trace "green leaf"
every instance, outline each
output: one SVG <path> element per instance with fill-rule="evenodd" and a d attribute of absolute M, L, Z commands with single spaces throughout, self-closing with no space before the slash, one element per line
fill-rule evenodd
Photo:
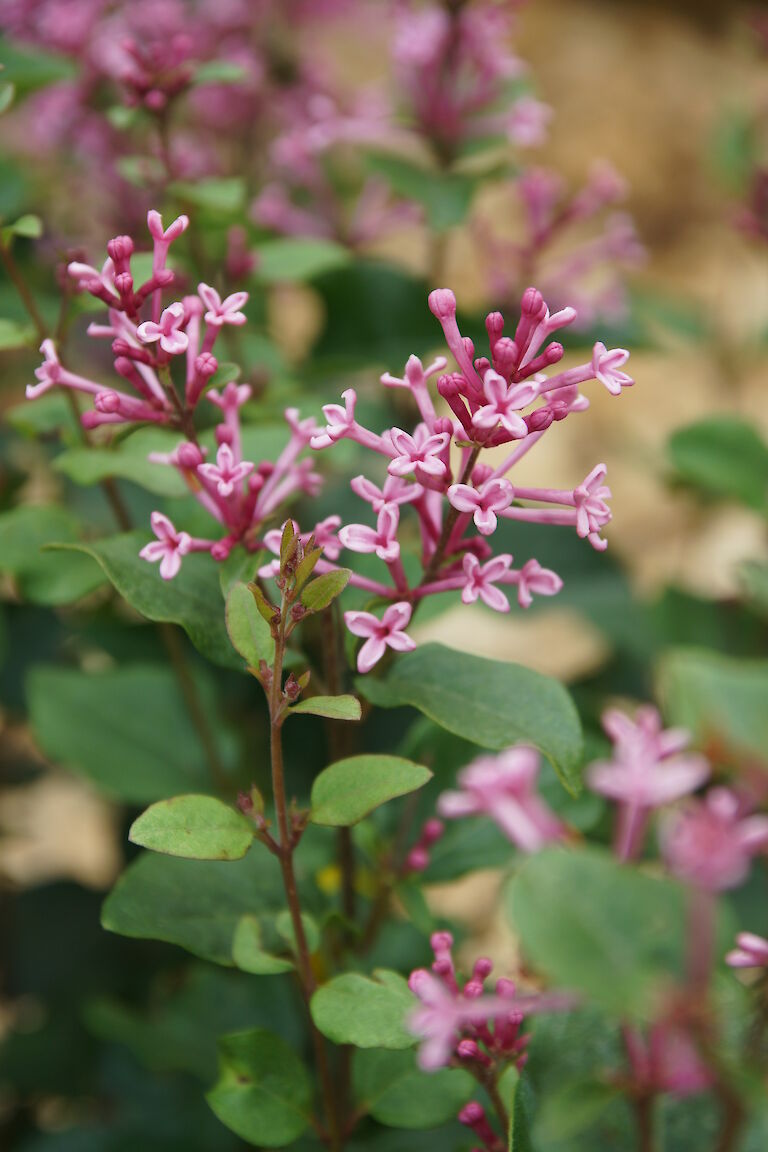
<path fill-rule="evenodd" d="M 391 1127 L 413 1129 L 425 1129 L 435 1127 L 452 1119 L 471 1097 L 476 1086 L 474 1078 L 464 1069 L 441 1069 L 432 1073 L 425 1073 L 419 1068 L 413 1051 L 393 1051 L 363 1050 L 357 1054 L 354 1063 L 354 1086 L 359 1109 L 368 1113 L 378 1122 Z"/>
<path fill-rule="evenodd" d="M 130 532 L 91 543 L 67 546 L 92 557 L 97 561 L 112 584 L 136 611 L 150 620 L 176 623 L 182 626 L 198 650 L 213 662 L 242 671 L 242 664 L 233 651 L 226 631 L 224 608 L 215 563 L 207 557 L 190 555 L 186 557 L 180 573 L 171 581 L 163 581 L 156 566 L 142 559 L 138 554 L 148 538 L 141 532 Z"/>
<path fill-rule="evenodd" d="M 73 447 L 60 454 L 54 461 L 54 468 L 78 485 L 89 486 L 111 477 L 124 478 L 157 495 L 174 497 L 186 495 L 188 490 L 183 479 L 174 467 L 149 460 L 150 453 L 172 453 L 182 439 L 178 434 L 159 428 L 141 428 L 109 447 Z"/>
<path fill-rule="evenodd" d="M 578 713 L 566 689 L 553 679 L 516 664 L 493 661 L 456 652 L 437 644 L 427 644 L 395 659 L 383 680 L 364 676 L 357 680 L 358 689 L 373 704 L 384 707 L 409 705 L 418 709 L 449 731 L 490 749 L 501 750 L 516 742 L 524 741 L 537 747 L 548 757 L 565 787 L 574 795 L 579 792 L 582 751 L 582 735 Z"/>
<path fill-rule="evenodd" d="M 258 261 L 255 272 L 256 278 L 266 283 L 295 282 L 309 281 L 323 273 L 349 264 L 351 259 L 349 251 L 331 240 L 287 238 L 273 240 L 259 246 L 256 251 Z"/>
<path fill-rule="evenodd" d="M 296 714 L 312 714 L 339 720 L 358 721 L 361 717 L 361 706 L 359 701 L 351 695 L 340 695 L 335 697 L 317 696 L 300 701 L 289 709 L 289 715 Z"/>
<path fill-rule="evenodd" d="M 667 719 L 692 731 L 698 745 L 713 744 L 722 751 L 723 744 L 734 754 L 746 754 L 768 764 L 768 661 L 739 659 L 700 649 L 680 649 L 668 652 L 661 661 L 657 671 L 657 688 Z"/>
<path fill-rule="evenodd" d="M 15 579 L 20 593 L 25 599 L 39 604 L 52 605 L 71 603 L 88 594 L 104 582 L 103 574 L 93 560 L 85 556 L 43 549 L 53 542 L 76 541 L 81 532 L 79 523 L 66 509 L 55 506 L 35 506 L 25 505 L 0 515 L 0 571 L 9 572 Z"/>
<path fill-rule="evenodd" d="M 181 946 L 191 953 L 224 966 L 233 966 L 233 945 L 236 929 L 243 916 L 262 910 L 275 911 L 283 901 L 279 867 L 270 853 L 250 852 L 238 862 L 185 860 L 155 853 L 144 853 L 125 870 L 102 907 L 102 924 L 105 929 L 124 936 L 162 941 Z"/>
<path fill-rule="evenodd" d="M 269 665 L 273 664 L 275 653 L 275 644 L 269 625 L 260 613 L 253 595 L 245 583 L 236 583 L 230 591 L 226 603 L 226 625 L 228 634 L 234 648 L 251 667 L 257 668 L 262 659 Z"/>
<path fill-rule="evenodd" d="M 405 1018 L 416 1006 L 416 1001 L 404 978 L 393 971 L 375 970 L 372 978 L 356 973 L 348 973 L 335 977 L 316 991 L 311 1000 L 311 1014 L 316 1027 L 336 1044 L 349 1044 L 362 1048 L 407 1049 L 415 1045 L 417 1039 L 405 1028 Z"/>
<path fill-rule="evenodd" d="M 195 182 L 189 181 L 178 181 L 171 184 L 168 190 L 183 204 L 188 204 L 215 213 L 230 216 L 238 214 L 244 207 L 246 191 L 244 178 L 239 177 L 211 178 Z"/>
<path fill-rule="evenodd" d="M 321 611 L 330 605 L 341 593 L 346 587 L 351 576 L 351 569 L 339 569 L 320 576 L 310 582 L 306 586 L 301 594 L 301 602 L 308 611 L 315 612 Z"/>
<path fill-rule="evenodd" d="M 671 462 L 681 479 L 719 497 L 737 500 L 754 509 L 764 511 L 768 506 L 768 447 L 751 424 L 737 417 L 726 414 L 707 418 L 674 433 L 669 441 L 668 449 Z"/>
<path fill-rule="evenodd" d="M 610 1105 L 621 1096 L 620 1089 L 617 1085 L 587 1078 L 582 1078 L 562 1085 L 544 1096 L 536 1117 L 536 1135 L 547 1144 L 571 1140 L 590 1128 Z"/>
<path fill-rule="evenodd" d="M 0 115 L 8 111 L 12 106 L 15 96 L 15 85 L 11 83 L 2 83 L 0 86 Z"/>
<path fill-rule="evenodd" d="M 264 1148 L 282 1147 L 295 1141 L 306 1128 L 311 1117 L 312 1085 L 306 1069 L 294 1052 L 279 1036 L 261 1029 L 255 1029 L 220 1037 L 218 1046 L 220 1066 L 218 1081 L 206 1096 L 207 1102 L 221 1122 L 249 1143 Z"/>
<path fill-rule="evenodd" d="M 51 391 L 34 401 L 25 401 L 6 410 L 3 415 L 4 421 L 24 436 L 31 437 L 45 436 L 54 433 L 61 433 L 64 440 L 73 440 L 78 434 L 78 425 L 63 389 Z"/>
<path fill-rule="evenodd" d="M 69 668 L 36 666 L 29 673 L 26 686 L 31 726 L 38 745 L 46 755 L 94 781 L 107 794 L 133 803 L 147 803 L 193 789 L 206 789 L 210 784 L 209 771 L 176 680 L 168 667 L 133 664 L 91 673 Z M 231 765 L 233 748 L 218 732 L 219 754 Z"/>
<path fill-rule="evenodd" d="M 531 1111 L 530 1088 L 528 1082 L 515 1067 L 511 1066 L 503 1076 L 498 1088 L 503 1098 L 509 1091 L 511 1098 L 511 1105 L 509 1109 L 508 1152 L 533 1152 L 534 1147 L 531 1136 Z"/>
<path fill-rule="evenodd" d="M 288 910 L 283 910 L 275 917 L 275 927 L 279 935 L 289 946 L 294 953 L 297 951 L 295 936 L 291 915 Z M 321 940 L 320 931 L 317 924 L 313 918 L 307 914 L 302 913 L 301 918 L 309 952 L 314 953 L 319 949 Z"/>
<path fill-rule="evenodd" d="M 30 324 L 0 317 L 0 351 L 10 351 L 27 347 L 35 343 L 36 336 L 35 330 Z"/>
<path fill-rule="evenodd" d="M 545 850 L 528 859 L 513 878 L 507 890 L 507 914 L 527 959 L 560 987 L 586 994 L 595 1004 L 616 1015 L 653 1019 L 682 968 L 687 903 L 682 887 L 672 881 L 656 878 L 619 862 L 602 849 L 570 851 L 559 848 Z"/>
<path fill-rule="evenodd" d="M 409 760 L 385 755 L 360 755 L 336 762 L 320 773 L 312 785 L 310 821 L 317 824 L 339 827 L 353 825 L 377 807 L 391 799 L 410 793 L 424 786 L 432 776 L 430 770 Z"/>
<path fill-rule="evenodd" d="M 410 200 L 418 201 L 424 207 L 430 227 L 438 233 L 461 224 L 467 216 L 474 193 L 478 186 L 478 178 L 469 174 L 445 172 L 426 168 L 401 157 L 382 153 L 373 153 L 368 156 L 368 167 L 376 174 L 384 177 L 395 192 Z"/>
<path fill-rule="evenodd" d="M 238 811 L 214 797 L 202 795 L 184 795 L 155 803 L 134 821 L 129 832 L 129 841 L 154 851 L 188 859 L 207 860 L 234 860 L 242 858 L 250 847 L 254 837 L 254 828 L 250 821 Z"/>
<path fill-rule="evenodd" d="M 43 233 L 43 227 L 42 220 L 38 216 L 30 214 L 25 214 L 12 223 L 3 227 L 2 232 L 3 239 L 6 241 L 15 237 L 20 237 L 30 239 L 37 239 L 41 237 Z"/>
<path fill-rule="evenodd" d="M 271 975 L 293 970 L 294 966 L 291 960 L 273 955 L 263 949 L 261 939 L 261 928 L 258 917 L 249 914 L 242 916 L 237 924 L 232 947 L 232 955 L 235 965 L 243 971 L 256 975 Z"/>
<path fill-rule="evenodd" d="M 739 567 L 739 577 L 746 598 L 752 609 L 764 618 L 768 618 L 768 565 L 755 562 L 746 562 Z"/>

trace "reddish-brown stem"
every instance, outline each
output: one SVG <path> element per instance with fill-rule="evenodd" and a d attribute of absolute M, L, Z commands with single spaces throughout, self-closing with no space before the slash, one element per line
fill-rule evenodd
<path fill-rule="evenodd" d="M 342 1137 L 325 1041 L 312 1020 L 309 1004 L 316 985 L 310 954 L 301 914 L 301 906 L 293 862 L 295 842 L 290 824 L 286 793 L 282 743 L 282 722 L 283 718 L 282 679 L 286 632 L 286 615 L 288 606 L 284 594 L 281 605 L 280 621 L 275 642 L 275 653 L 268 699 L 270 714 L 270 750 L 272 785 L 279 837 L 279 858 L 286 898 L 294 933 L 298 974 L 309 1018 L 309 1023 L 328 1132 L 329 1146 L 333 1152 L 339 1152 L 342 1146 Z"/>
<path fill-rule="evenodd" d="M 354 854 L 350 829 L 346 827 L 337 829 L 337 841 L 338 859 L 341 877 L 342 909 L 345 917 L 354 922 L 356 912 L 356 902 L 354 882 Z M 329 695 L 338 696 L 342 690 L 339 662 L 338 639 L 335 614 L 332 608 L 321 615 L 323 655 L 326 686 Z M 328 720 L 326 724 L 330 754 L 334 761 L 344 757 L 346 750 L 346 727 L 343 722 Z"/>

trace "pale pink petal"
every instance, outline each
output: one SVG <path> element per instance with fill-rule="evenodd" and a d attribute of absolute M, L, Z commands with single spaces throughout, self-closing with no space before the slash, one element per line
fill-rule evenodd
<path fill-rule="evenodd" d="M 370 671 L 382 657 L 386 650 L 386 642 L 381 636 L 371 636 L 363 645 L 359 652 L 357 665 L 359 673 L 364 674 Z"/>

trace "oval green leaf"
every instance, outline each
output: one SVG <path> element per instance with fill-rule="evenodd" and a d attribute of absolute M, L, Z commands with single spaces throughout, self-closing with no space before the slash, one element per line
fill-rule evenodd
<path fill-rule="evenodd" d="M 307 1127 L 311 1116 L 311 1082 L 306 1069 L 292 1049 L 277 1035 L 260 1028 L 219 1037 L 219 1080 L 206 1096 L 207 1102 L 221 1122 L 246 1141 L 263 1148 L 281 1147 L 295 1141 Z"/>
<path fill-rule="evenodd" d="M 362 1048 L 407 1049 L 415 1045 L 417 1039 L 406 1029 L 405 1020 L 417 1003 L 404 978 L 395 972 L 377 969 L 371 978 L 358 973 L 348 973 L 334 978 L 317 990 L 311 1000 L 311 1014 L 316 1027 L 334 1043 L 351 1045 Z"/>
<path fill-rule="evenodd" d="M 429 769 L 404 758 L 382 755 L 361 755 L 339 761 L 322 771 L 312 785 L 310 820 L 316 824 L 339 827 L 353 825 L 381 804 L 421 788 L 433 776 Z"/>
<path fill-rule="evenodd" d="M 251 667 L 258 668 L 261 659 L 271 666 L 275 653 L 275 644 L 269 625 L 259 611 L 254 596 L 245 583 L 237 583 L 231 588 L 226 601 L 226 625 L 228 634 L 234 648 Z"/>
<path fill-rule="evenodd" d="M 128 837 L 134 843 L 157 852 L 188 859 L 207 860 L 234 860 L 242 858 L 250 847 L 254 837 L 254 828 L 244 815 L 214 797 L 202 795 L 184 795 L 155 803 L 133 822 Z"/>
<path fill-rule="evenodd" d="M 268 953 L 262 948 L 260 923 L 257 917 L 246 913 L 238 922 L 233 940 L 232 955 L 235 965 L 243 971 L 256 975 L 270 975 L 292 970 L 294 966 L 290 960 Z"/>
<path fill-rule="evenodd" d="M 364 1050 L 358 1053 L 354 1062 L 354 1087 L 360 1110 L 367 1112 L 380 1123 L 392 1127 L 417 1130 L 436 1127 L 452 1119 L 471 1097 L 476 1087 L 475 1079 L 464 1069 L 442 1069 L 428 1074 L 419 1068 L 413 1051 Z"/>
<path fill-rule="evenodd" d="M 686 916 L 685 894 L 680 884 L 651 876 L 620 863 L 605 850 L 595 849 L 572 851 L 556 848 L 533 855 L 522 865 L 507 889 L 507 907 L 510 921 L 527 959 L 560 987 L 584 993 L 595 1004 L 616 1015 L 651 1019 L 682 970 Z"/>
<path fill-rule="evenodd" d="M 361 720 L 361 706 L 358 699 L 350 695 L 340 695 L 335 697 L 319 696 L 311 697 L 300 701 L 289 709 L 289 714 L 311 714 L 339 720 L 356 721 Z"/>
<path fill-rule="evenodd" d="M 400 657 L 392 663 L 386 678 L 360 677 L 357 681 L 358 690 L 373 704 L 384 707 L 409 705 L 418 709 L 449 731 L 484 747 L 499 750 L 521 741 L 534 745 L 548 757 L 565 787 L 574 795 L 580 790 L 580 770 L 583 748 L 581 726 L 574 703 L 565 688 L 556 680 L 516 664 L 489 660 L 457 652 L 432 642 Z"/>
<path fill-rule="evenodd" d="M 329 606 L 341 593 L 346 588 L 352 573 L 349 569 L 339 569 L 319 576 L 306 585 L 301 594 L 301 602 L 308 611 L 318 612 Z"/>

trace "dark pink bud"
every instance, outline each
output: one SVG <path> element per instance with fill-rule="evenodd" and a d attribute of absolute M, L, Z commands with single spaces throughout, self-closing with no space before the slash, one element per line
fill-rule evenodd
<path fill-rule="evenodd" d="M 536 432 L 545 430 L 550 426 L 554 419 L 554 415 L 549 407 L 545 406 L 534 411 L 524 418 L 530 432 Z"/>
<path fill-rule="evenodd" d="M 215 432 L 216 440 L 219 445 L 226 444 L 232 445 L 234 437 L 233 430 L 223 423 L 216 426 Z"/>
<path fill-rule="evenodd" d="M 189 470 L 195 470 L 203 461 L 203 454 L 199 447 L 193 443 L 189 442 L 184 442 L 179 447 L 177 451 L 177 459 L 180 467 Z"/>
<path fill-rule="evenodd" d="M 408 854 L 406 861 L 406 869 L 410 872 L 421 872 L 425 871 L 429 864 L 429 856 L 426 848 L 419 846 L 415 846 Z"/>
<path fill-rule="evenodd" d="M 542 314 L 545 306 L 543 298 L 540 292 L 534 287 L 529 287 L 524 291 L 521 301 L 521 313 L 531 316 Z"/>
<path fill-rule="evenodd" d="M 449 289 L 436 289 L 429 294 L 428 303 L 430 310 L 440 322 L 456 318 L 456 301 L 454 293 Z"/>
<path fill-rule="evenodd" d="M 473 969 L 473 977 L 484 980 L 491 974 L 493 967 L 493 963 L 489 958 L 481 957 L 476 960 Z"/>
<path fill-rule="evenodd" d="M 202 353 L 195 359 L 195 369 L 198 374 L 204 377 L 208 378 L 214 374 L 218 368 L 218 362 L 215 356 L 210 353 Z"/>
<path fill-rule="evenodd" d="M 101 422 L 99 418 L 99 413 L 92 410 L 87 410 L 81 414 L 81 424 L 86 430 L 90 430 L 100 426 Z"/>
<path fill-rule="evenodd" d="M 122 272 L 115 276 L 115 286 L 117 291 L 122 298 L 127 297 L 131 295 L 133 291 L 133 278 L 129 272 Z"/>
<path fill-rule="evenodd" d="M 247 487 L 249 492 L 253 494 L 258 493 L 263 486 L 265 481 L 263 475 L 257 472 L 251 474 L 247 479 Z"/>
<path fill-rule="evenodd" d="M 486 357 L 477 357 L 474 362 L 475 368 L 479 376 L 483 377 L 485 373 L 491 366 L 491 361 Z"/>
<path fill-rule="evenodd" d="M 146 364 L 154 364 L 154 359 L 151 353 L 145 348 L 138 348 L 121 338 L 116 338 L 112 343 L 112 351 L 115 356 L 128 359 L 134 361 L 139 361 Z"/>
<path fill-rule="evenodd" d="M 433 818 L 426 821 L 422 833 L 422 840 L 428 845 L 434 844 L 442 837 L 445 827 L 442 821 L 436 818 Z"/>
<path fill-rule="evenodd" d="M 147 93 L 144 99 L 145 106 L 152 111 L 160 111 L 166 106 L 167 100 L 165 93 L 158 89 L 153 89 Z"/>
<path fill-rule="evenodd" d="M 125 265 L 130 258 L 134 250 L 134 244 L 131 237 L 123 235 L 111 239 L 107 244 L 107 251 L 110 257 L 116 266 L 120 266 Z"/>
<path fill-rule="evenodd" d="M 493 352 L 496 343 L 503 333 L 504 325 L 504 319 L 502 314 L 498 311 L 487 314 L 485 324 L 489 339 L 490 346 Z"/>
<path fill-rule="evenodd" d="M 112 414 L 120 412 L 121 403 L 119 394 L 114 391 L 106 390 L 96 394 L 94 401 L 94 405 L 99 412 Z"/>

